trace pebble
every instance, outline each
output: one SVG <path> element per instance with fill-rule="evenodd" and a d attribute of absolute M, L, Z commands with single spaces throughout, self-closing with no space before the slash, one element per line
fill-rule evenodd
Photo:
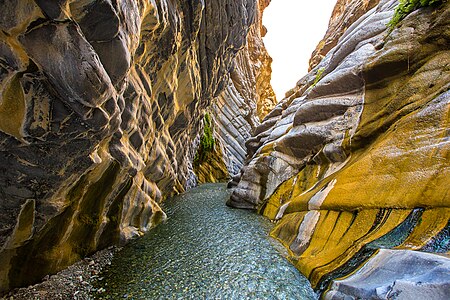
<path fill-rule="evenodd" d="M 4 295 L 0 295 L 0 299 L 23 300 L 39 299 L 40 300 L 67 300 L 71 299 L 84 300 L 89 300 L 93 298 L 92 293 L 95 292 L 93 286 L 93 282 L 97 280 L 103 280 L 102 276 L 98 279 L 98 275 L 104 267 L 110 263 L 114 254 L 120 249 L 113 247 L 97 252 L 91 257 L 85 259 L 67 268 L 52 276 L 47 276 L 43 278 L 43 282 L 24 288 L 16 289 Z M 106 292 L 106 288 L 99 288 L 96 293 L 102 293 Z"/>
<path fill-rule="evenodd" d="M 315 299 L 316 297 L 308 282 L 272 245 L 267 235 L 272 225 L 261 216 L 244 211 L 228 209 L 224 204 L 228 195 L 224 185 L 218 185 L 204 185 L 164 203 L 164 208 L 169 218 L 168 222 L 155 228 L 149 236 L 128 245 L 117 254 L 113 266 L 106 269 L 104 281 L 96 281 L 96 288 L 107 287 L 108 293 L 101 296 L 104 300 L 109 294 L 113 300 L 123 297 L 125 290 L 131 299 L 265 299 Z M 283 293 L 283 298 L 278 297 L 278 290 Z"/>

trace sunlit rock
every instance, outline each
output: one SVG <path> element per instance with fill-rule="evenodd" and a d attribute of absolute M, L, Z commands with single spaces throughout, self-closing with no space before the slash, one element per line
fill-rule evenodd
<path fill-rule="evenodd" d="M 260 36 L 248 37 L 249 30 L 255 31 L 258 7 L 254 0 L 212 1 L 71 1 L 3 0 L 0 15 L 0 266 L 0 290 L 32 283 L 102 248 L 140 236 L 165 219 L 160 206 L 162 200 L 195 184 L 192 165 L 205 111 L 230 83 L 230 73 L 234 68 L 237 53 L 251 40 L 260 41 Z M 242 131 L 242 144 L 252 126 L 243 126 Z M 256 101 L 250 113 L 252 118 L 257 114 Z M 258 60 L 263 66 L 270 59 L 266 56 Z M 243 148 L 236 153 L 242 165 Z M 271 86 L 261 78 L 263 90 Z M 235 111 L 236 118 L 245 111 Z M 261 51 L 261 45 L 252 47 Z"/>
<path fill-rule="evenodd" d="M 449 24 L 450 4 L 446 2 L 414 11 L 390 31 L 388 26 L 398 2 L 385 0 L 371 9 L 373 3 L 367 6 L 367 12 L 358 19 L 339 15 L 340 20 L 348 20 L 348 28 L 342 32 L 336 44 L 312 71 L 299 82 L 264 120 L 247 144 L 248 163 L 243 167 L 240 179 L 228 202 L 230 206 L 257 210 L 277 222 L 272 234 L 289 249 L 290 258 L 302 273 L 307 276 L 316 290 L 324 291 L 333 279 L 347 276 L 381 248 L 409 249 L 444 253 L 449 251 L 448 234 L 450 211 L 450 147 L 449 138 L 450 79 Z M 350 8 L 362 1 L 352 1 Z M 335 26 L 332 17 L 331 28 Z"/>
<path fill-rule="evenodd" d="M 381 0 L 361 0 L 357 1 L 353 0 L 338 0 L 335 6 L 330 19 L 327 31 L 323 39 L 319 42 L 310 59 L 309 64 L 309 70 L 311 70 L 318 65 L 328 52 L 336 46 L 340 37 L 345 33 L 348 28 L 369 10 L 377 5 Z"/>

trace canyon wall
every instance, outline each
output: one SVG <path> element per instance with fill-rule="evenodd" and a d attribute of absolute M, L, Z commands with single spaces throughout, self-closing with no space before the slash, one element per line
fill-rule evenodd
<path fill-rule="evenodd" d="M 159 205 L 163 199 L 196 184 L 192 164 L 203 128 L 202 120 L 206 110 L 216 98 L 230 91 L 236 70 L 236 55 L 245 46 L 248 32 L 258 17 L 258 4 L 253 0 L 176 1 L 94 0 L 75 1 L 7 0 L 2 2 L 0 25 L 0 284 L 0 290 L 32 283 L 46 275 L 62 268 L 97 250 L 141 235 L 166 218 Z M 244 139 L 250 128 L 242 128 Z"/>
<path fill-rule="evenodd" d="M 372 265 L 345 280 L 335 281 L 330 292 L 325 295 L 325 299 L 343 299 L 349 295 L 363 299 L 383 299 L 392 293 L 395 282 L 382 286 L 390 277 L 381 274 L 399 274 L 403 281 L 397 283 L 410 291 L 431 287 L 448 289 L 448 273 L 449 263 L 441 265 L 441 269 L 417 267 L 420 261 L 428 261 L 430 266 L 438 266 L 441 259 L 431 254 L 431 259 L 421 252 L 406 255 L 378 250 L 385 248 L 394 248 L 398 251 L 415 250 L 446 253 L 450 250 L 449 239 L 450 195 L 450 118 L 450 2 L 444 1 L 429 7 L 417 9 L 391 29 L 388 25 L 399 2 L 390 0 L 382 0 L 374 8 L 358 13 L 362 17 L 352 18 L 338 37 L 325 37 L 326 43 L 334 46 L 323 59 L 316 59 L 319 51 L 313 54 L 313 68 L 266 117 L 247 143 L 248 163 L 243 167 L 239 182 L 228 202 L 230 206 L 256 210 L 275 221 L 276 225 L 271 234 L 285 245 L 289 252 L 290 259 L 309 280 L 316 290 L 325 291 L 333 279 L 347 276 L 372 256 Z M 341 7 L 342 2 L 351 8 L 356 1 L 339 1 L 335 12 L 347 14 Z M 431 273 L 409 278 L 408 271 L 415 269 Z M 332 17 L 331 24 L 340 19 L 342 15 Z M 367 274 L 378 272 L 378 277 Z"/>
<path fill-rule="evenodd" d="M 377 5 L 381 0 L 338 0 L 334 8 L 329 22 L 327 31 L 323 39 L 319 42 L 310 59 L 309 64 L 309 71 L 316 67 L 329 51 L 337 45 L 339 39 L 352 24 L 368 11 Z"/>
<path fill-rule="evenodd" d="M 267 31 L 262 22 L 264 9 L 270 4 L 270 0 L 257 0 L 258 9 L 255 18 L 255 23 L 250 27 L 247 41 L 243 47 L 237 54 L 233 62 L 233 66 L 228 83 L 224 91 L 212 102 L 211 115 L 214 121 L 215 149 L 204 158 L 194 169 L 200 183 L 223 181 L 238 174 L 245 161 L 245 142 L 250 138 L 252 133 L 264 117 L 276 104 L 275 94 L 270 84 L 271 76 L 271 66 L 272 60 L 266 50 L 262 39 Z"/>

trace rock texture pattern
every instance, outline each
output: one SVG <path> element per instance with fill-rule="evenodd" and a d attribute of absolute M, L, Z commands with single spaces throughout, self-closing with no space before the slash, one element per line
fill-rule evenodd
<path fill-rule="evenodd" d="M 5 0 L 1 2 L 0 35 L 0 290 L 32 283 L 46 275 L 62 268 L 99 249 L 143 234 L 166 217 L 158 205 L 163 198 L 182 191 L 194 183 L 191 163 L 195 153 L 195 141 L 201 131 L 202 116 L 214 97 L 218 97 L 228 84 L 236 54 L 245 44 L 249 29 L 254 22 L 257 8 L 254 0 L 173 1 L 95 0 L 77 1 Z"/>
<path fill-rule="evenodd" d="M 327 31 L 323 39 L 319 43 L 313 53 L 309 63 L 309 71 L 310 71 L 319 64 L 329 51 L 337 45 L 339 39 L 351 25 L 369 10 L 376 6 L 381 0 L 361 0 L 357 1 L 353 0 L 338 0 L 335 6 L 330 19 Z"/>
<path fill-rule="evenodd" d="M 243 169 L 238 186 L 234 190 L 228 204 L 235 207 L 257 210 L 277 222 L 272 234 L 288 248 L 292 260 L 301 272 L 309 278 L 313 287 L 318 290 L 324 290 L 332 279 L 347 275 L 382 247 L 444 253 L 449 251 L 450 183 L 450 143 L 449 139 L 450 79 L 450 3 L 446 2 L 436 7 L 423 8 L 412 13 L 390 32 L 386 26 L 392 17 L 398 1 L 384 0 L 349 26 L 335 46 L 311 72 L 298 82 L 297 87 L 270 112 L 247 143 L 249 161 Z"/>
<path fill-rule="evenodd" d="M 329 300 L 347 299 L 351 300 L 358 299 L 396 299 L 400 300 L 419 299 L 448 299 L 448 292 L 450 289 L 450 259 L 438 255 L 408 250 L 389 250 L 381 249 L 378 254 L 354 274 L 345 279 L 333 281 L 330 289 L 326 294 L 324 299 Z"/>
<path fill-rule="evenodd" d="M 201 170 L 195 171 L 200 182 L 216 182 L 225 180 L 226 169 L 231 176 L 238 175 L 245 161 L 245 142 L 250 138 L 252 133 L 264 117 L 276 105 L 276 97 L 270 84 L 271 76 L 271 59 L 266 50 L 262 39 L 267 31 L 262 24 L 263 10 L 270 4 L 270 0 L 257 0 L 258 8 L 255 22 L 250 28 L 247 38 L 247 42 L 234 59 L 229 81 L 225 89 L 212 103 L 211 114 L 215 123 L 216 149 L 202 165 Z M 224 173 L 223 166 L 227 166 Z"/>

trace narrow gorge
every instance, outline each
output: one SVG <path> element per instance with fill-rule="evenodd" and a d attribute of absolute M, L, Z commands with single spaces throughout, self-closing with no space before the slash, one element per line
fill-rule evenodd
<path fill-rule="evenodd" d="M 337 0 L 326 33 L 309 60 L 309 72 L 281 99 L 277 99 L 270 83 L 272 59 L 262 43 L 267 30 L 262 23 L 263 13 L 272 0 L 0 0 L 0 295 L 8 299 L 358 299 L 448 299 L 450 277 L 450 3 L 446 0 Z M 77 292 L 59 296 L 37 287 L 74 264 L 86 262 L 88 258 L 112 247 L 123 247 L 110 266 L 94 274 L 87 295 Z M 23 295 L 16 289 L 31 286 Z M 108 285 L 94 280 L 105 277 Z"/>

